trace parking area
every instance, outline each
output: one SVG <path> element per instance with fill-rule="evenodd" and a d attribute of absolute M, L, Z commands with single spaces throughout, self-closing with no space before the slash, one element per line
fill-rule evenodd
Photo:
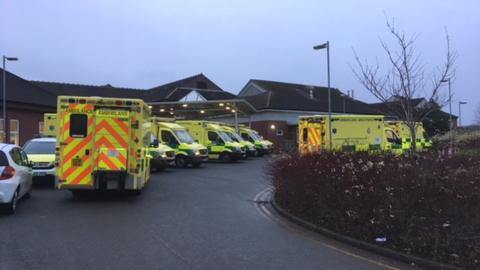
<path fill-rule="evenodd" d="M 16 214 L 11 216 L 0 216 L 0 269 L 246 269 L 394 269 L 351 256 L 328 247 L 309 237 L 302 236 L 287 229 L 262 215 L 252 201 L 256 194 L 268 187 L 264 169 L 268 158 L 258 158 L 232 164 L 208 163 L 197 169 L 180 169 L 170 168 L 163 172 L 154 174 L 149 185 L 140 196 L 112 194 L 75 199 L 69 192 L 43 187 L 34 190 L 30 199 L 21 201 Z"/>

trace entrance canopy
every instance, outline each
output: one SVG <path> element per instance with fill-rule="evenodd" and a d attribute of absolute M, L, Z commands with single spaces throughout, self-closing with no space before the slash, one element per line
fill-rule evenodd
<path fill-rule="evenodd" d="M 179 101 L 153 102 L 148 103 L 151 107 L 152 113 L 154 116 L 191 120 L 198 119 L 203 120 L 221 116 L 224 117 L 235 117 L 235 124 L 237 124 L 238 116 L 247 116 L 256 112 L 256 109 L 244 99 L 228 99 L 226 100 L 213 100 L 193 101 L 189 100 Z"/>

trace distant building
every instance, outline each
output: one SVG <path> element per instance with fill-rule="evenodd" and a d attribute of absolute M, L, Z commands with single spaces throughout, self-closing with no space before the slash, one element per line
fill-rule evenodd
<path fill-rule="evenodd" d="M 10 135 L 7 141 L 17 144 L 22 144 L 31 138 L 41 133 L 43 129 L 43 114 L 47 112 L 56 112 L 56 96 L 29 82 L 7 71 L 4 79 L 3 76 L 3 70 L 0 68 L 0 85 L 3 85 L 3 80 L 6 79 L 7 120 L 9 119 L 7 127 Z M 2 94 L 2 99 L 0 103 L 1 110 L 0 133 L 0 142 L 4 142 L 3 133 L 4 135 L 3 106 L 3 91 Z"/>

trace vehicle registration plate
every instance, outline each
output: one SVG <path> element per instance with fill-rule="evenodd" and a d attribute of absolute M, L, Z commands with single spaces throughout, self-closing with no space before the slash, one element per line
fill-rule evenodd
<path fill-rule="evenodd" d="M 47 174 L 44 172 L 33 172 L 33 176 L 44 176 Z"/>

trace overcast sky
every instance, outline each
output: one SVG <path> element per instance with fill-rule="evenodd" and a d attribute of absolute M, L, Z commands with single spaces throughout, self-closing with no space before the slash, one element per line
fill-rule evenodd
<path fill-rule="evenodd" d="M 19 57 L 21 61 L 8 64 L 7 69 L 26 79 L 98 85 L 109 83 L 118 87 L 149 88 L 202 72 L 227 91 L 238 93 L 250 78 L 319 85 L 326 85 L 326 53 L 312 50 L 312 46 L 327 40 L 331 42 L 332 85 L 344 91 L 354 89 L 356 98 L 369 102 L 376 101 L 357 81 L 350 68 L 354 63 L 352 48 L 363 58 L 385 60 L 378 39 L 391 40 L 385 26 L 385 15 L 395 18 L 397 27 L 408 34 L 418 34 L 417 47 L 429 69 L 442 63 L 445 50 L 445 26 L 451 36 L 451 44 L 458 54 L 456 80 L 452 86 L 455 94 L 453 112 L 458 114 L 458 99 L 470 103 L 463 107 L 464 123 L 472 123 L 474 115 L 474 109 L 480 102 L 478 87 L 480 83 L 480 0 L 455 0 L 351 1 L 267 0 L 155 1 L 85 0 L 79 1 L 57 0 L 0 0 L 0 54 Z"/>

